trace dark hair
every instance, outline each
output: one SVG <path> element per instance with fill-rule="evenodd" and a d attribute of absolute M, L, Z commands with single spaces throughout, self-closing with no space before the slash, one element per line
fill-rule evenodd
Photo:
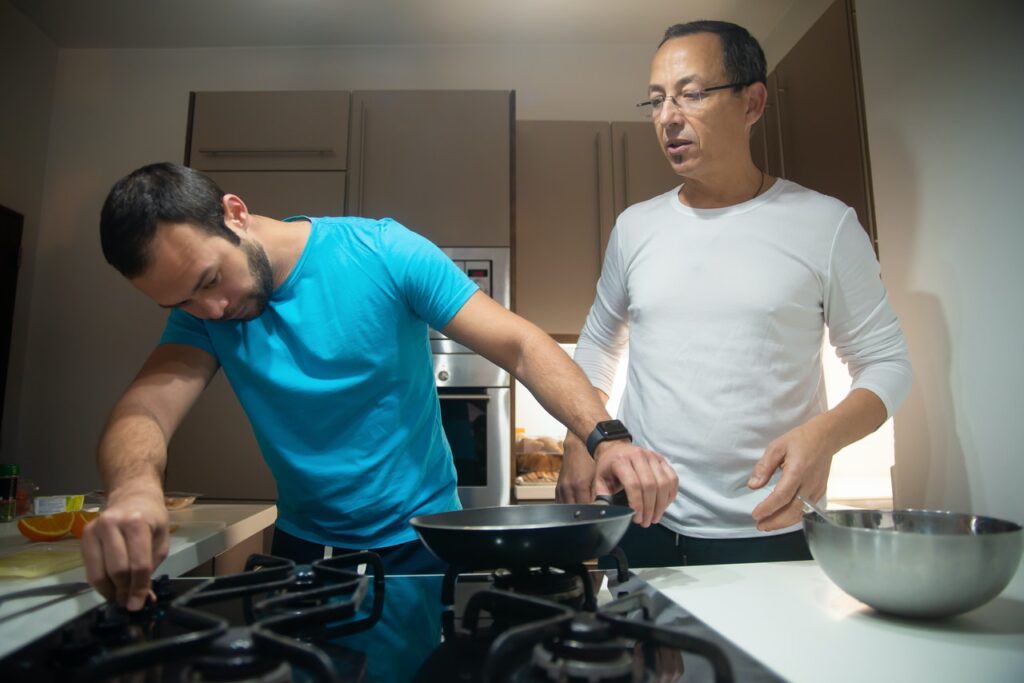
<path fill-rule="evenodd" d="M 237 246 L 241 239 L 225 225 L 222 201 L 224 194 L 214 181 L 199 171 L 174 163 L 156 163 L 140 168 L 116 182 L 108 194 L 101 211 L 100 224 L 101 245 L 105 259 L 123 275 L 130 279 L 143 274 L 151 264 L 150 247 L 160 223 L 188 223 L 209 234 L 224 237 Z"/>
<path fill-rule="evenodd" d="M 671 39 L 699 33 L 712 33 L 718 35 L 722 46 L 724 69 L 729 82 L 747 85 L 756 82 L 767 83 L 766 60 L 760 44 L 745 28 L 729 22 L 705 20 L 672 25 L 666 30 L 663 38 L 658 47 Z M 743 86 L 737 86 L 734 90 L 738 90 Z"/>

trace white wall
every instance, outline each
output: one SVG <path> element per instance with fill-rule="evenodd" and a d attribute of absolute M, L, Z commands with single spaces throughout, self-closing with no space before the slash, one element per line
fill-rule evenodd
<path fill-rule="evenodd" d="M 895 423 L 897 505 L 953 509 L 998 516 L 1024 522 L 1024 359 L 1018 347 L 1024 327 L 1024 265 L 1024 222 L 1021 217 L 1024 91 L 1024 38 L 1024 3 L 1013 1 L 958 2 L 857 0 L 858 28 L 867 114 L 867 123 L 883 275 L 907 335 L 916 376 L 915 387 Z"/>

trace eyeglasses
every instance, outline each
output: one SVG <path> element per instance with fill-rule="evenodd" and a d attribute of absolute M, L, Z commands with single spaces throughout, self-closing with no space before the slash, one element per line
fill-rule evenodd
<path fill-rule="evenodd" d="M 704 100 L 708 94 L 718 91 L 736 87 L 745 87 L 752 84 L 752 82 L 737 82 L 695 90 L 685 90 L 677 95 L 654 95 L 649 100 L 638 103 L 636 106 L 645 118 L 654 118 L 660 114 L 666 101 L 670 101 L 675 108 L 684 113 L 691 113 L 700 109 Z"/>

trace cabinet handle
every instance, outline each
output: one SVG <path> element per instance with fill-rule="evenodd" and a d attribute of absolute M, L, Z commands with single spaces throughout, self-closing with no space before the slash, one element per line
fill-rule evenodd
<path fill-rule="evenodd" d="M 200 149 L 198 153 L 216 157 L 321 157 L 334 156 L 334 149 L 266 149 L 262 150 L 256 149 Z"/>
<path fill-rule="evenodd" d="M 359 170 L 358 177 L 359 181 L 357 199 L 358 203 L 356 215 L 363 215 L 363 204 L 365 180 L 365 145 L 366 136 L 365 131 L 367 123 L 366 114 L 366 106 L 365 102 L 361 102 L 360 107 L 360 123 L 359 130 L 360 136 L 359 159 Z"/>
<path fill-rule="evenodd" d="M 440 400 L 482 400 L 487 401 L 491 399 L 487 394 L 439 394 L 438 396 Z"/>
<path fill-rule="evenodd" d="M 629 165 L 628 142 L 628 135 L 624 132 L 622 139 L 623 175 L 623 210 L 630 205 L 629 198 Z"/>
<path fill-rule="evenodd" d="M 602 265 L 603 237 L 602 192 L 601 173 L 600 134 L 598 131 L 595 135 L 596 182 L 597 184 L 596 192 L 597 208 L 598 256 L 598 271 L 599 273 Z"/>

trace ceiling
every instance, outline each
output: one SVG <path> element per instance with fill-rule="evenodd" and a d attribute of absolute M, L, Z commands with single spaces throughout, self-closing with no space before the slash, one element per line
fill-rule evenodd
<path fill-rule="evenodd" d="M 797 0 L 8 0 L 60 48 L 148 48 L 346 45 L 461 44 L 656 43 L 663 29 L 674 23 L 707 18 L 722 19 L 742 24 L 763 42 Z"/>

